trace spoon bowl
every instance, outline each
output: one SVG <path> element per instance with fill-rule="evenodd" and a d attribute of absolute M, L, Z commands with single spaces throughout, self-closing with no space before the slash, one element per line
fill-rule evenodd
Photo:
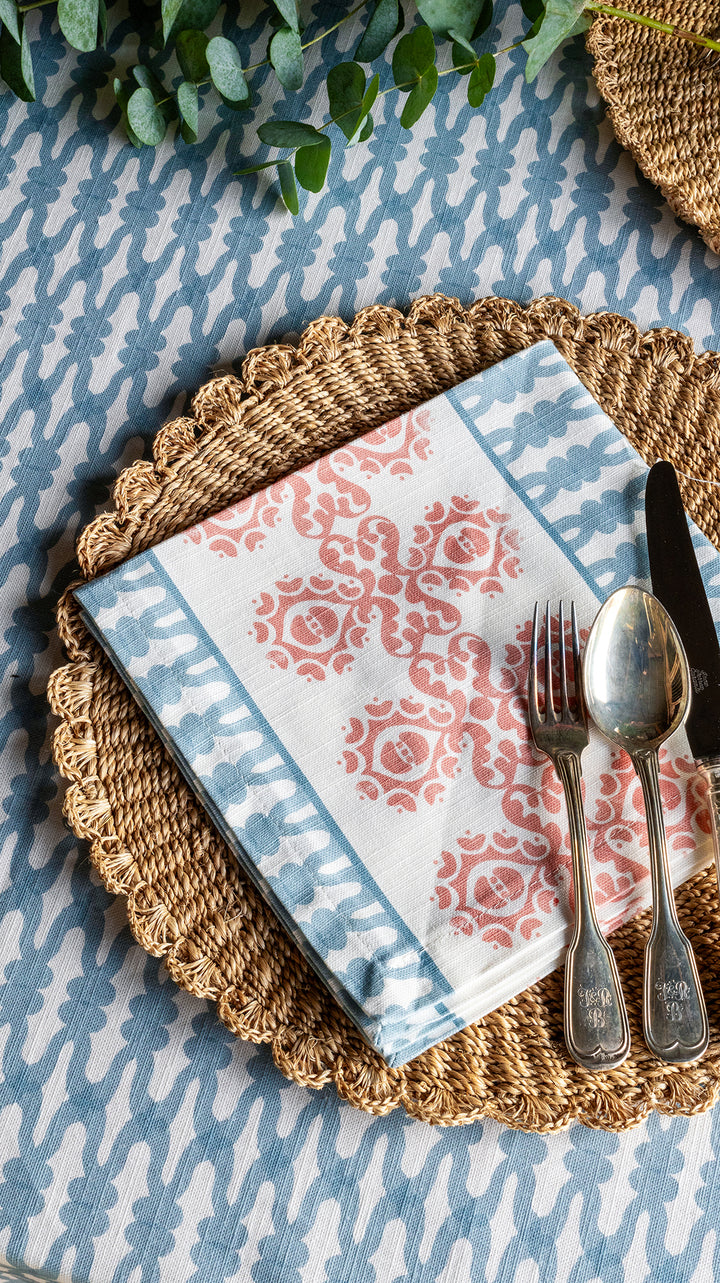
<path fill-rule="evenodd" d="M 614 592 L 601 607 L 588 638 L 584 660 L 585 694 L 588 711 L 597 727 L 606 738 L 630 752 L 655 749 L 681 726 L 689 707 L 690 677 L 682 642 L 668 613 L 659 601 L 649 593 L 634 587 L 625 587 Z"/>
<path fill-rule="evenodd" d="M 652 595 L 636 587 L 625 587 L 612 594 L 601 608 L 593 624 L 586 646 L 583 669 L 584 694 L 588 711 L 600 731 L 610 742 L 628 751 L 641 783 L 647 817 L 653 904 L 653 923 L 645 954 L 643 1020 L 645 1040 L 651 1052 L 668 1063 L 686 1063 L 697 1059 L 707 1048 L 709 1037 L 708 1021 L 693 952 L 677 920 L 669 872 L 659 784 L 658 747 L 679 728 L 689 708 L 690 688 L 689 668 L 680 637 L 663 605 Z"/>

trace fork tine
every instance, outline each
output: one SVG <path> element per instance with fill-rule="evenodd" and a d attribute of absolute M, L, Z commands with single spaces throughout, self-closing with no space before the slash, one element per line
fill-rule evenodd
<path fill-rule="evenodd" d="M 546 721 L 553 723 L 556 719 L 553 696 L 552 667 L 552 646 L 551 625 L 550 604 L 547 600 L 545 616 L 545 713 Z"/>
<path fill-rule="evenodd" d="M 572 640 L 574 675 L 574 681 L 578 719 L 586 723 L 587 719 L 582 681 L 582 670 L 580 652 L 580 643 L 575 604 L 572 600 L 571 605 Z"/>
<path fill-rule="evenodd" d="M 530 654 L 530 660 L 528 680 L 528 698 L 530 715 L 531 729 L 540 722 L 540 713 L 538 701 L 537 675 L 538 649 L 538 626 L 539 604 L 536 601 L 534 610 Z"/>
<path fill-rule="evenodd" d="M 565 642 L 565 624 L 564 607 L 561 599 L 559 606 L 559 656 L 561 699 L 561 717 L 563 721 L 570 721 L 574 720 L 570 711 L 568 692 L 567 669 L 567 658 Z"/>

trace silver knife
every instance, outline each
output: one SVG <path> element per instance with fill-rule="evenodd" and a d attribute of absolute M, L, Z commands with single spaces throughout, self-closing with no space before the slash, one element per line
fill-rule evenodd
<path fill-rule="evenodd" d="M 716 865 L 720 868 L 720 646 L 695 553 L 673 464 L 663 461 L 651 467 L 647 481 L 645 499 L 647 539 L 653 593 L 666 608 L 678 631 L 686 653 L 691 676 L 692 692 L 685 728 L 690 748 L 699 770 L 707 778 Z M 661 988 L 660 1015 L 666 1007 L 668 1020 L 666 1034 L 669 1039 L 676 1030 L 680 1043 L 670 1059 L 695 1059 L 707 1046 L 707 1016 L 702 1022 L 696 1009 L 704 1008 L 699 979 L 693 962 L 691 976 L 687 969 L 688 958 L 684 958 L 684 981 L 680 985 L 670 966 Z M 677 925 L 678 965 L 683 944 L 692 962 L 692 949 Z M 690 1031 L 695 1025 L 704 1024 L 702 1036 L 695 1037 Z"/>
<path fill-rule="evenodd" d="M 691 752 L 708 783 L 716 863 L 720 865 L 720 644 L 695 554 L 673 464 L 664 461 L 654 464 L 648 475 L 645 500 L 648 547 L 653 591 L 668 611 L 681 637 L 690 667 L 692 687 L 691 703 L 685 726 Z"/>

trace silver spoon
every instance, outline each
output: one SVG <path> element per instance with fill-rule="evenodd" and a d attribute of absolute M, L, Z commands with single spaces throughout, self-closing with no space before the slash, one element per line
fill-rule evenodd
<path fill-rule="evenodd" d="M 645 955 L 644 996 L 644 1038 L 652 1053 L 668 1063 L 685 1063 L 697 1059 L 706 1049 L 709 1036 L 707 1016 L 692 947 L 679 926 L 669 876 L 659 782 L 658 748 L 682 723 L 689 707 L 690 676 L 681 640 L 666 610 L 654 596 L 638 588 L 625 586 L 612 594 L 601 608 L 593 624 L 585 650 L 583 671 L 586 706 L 598 729 L 609 741 L 627 750 L 641 783 L 647 815 L 653 902 L 653 924 Z"/>

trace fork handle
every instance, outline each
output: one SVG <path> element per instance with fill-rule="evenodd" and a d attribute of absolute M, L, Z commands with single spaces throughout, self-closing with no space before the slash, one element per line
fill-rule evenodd
<path fill-rule="evenodd" d="M 586 828 L 582 801 L 580 756 L 575 753 L 556 754 L 555 766 L 564 788 L 569 821 L 575 897 L 575 930 L 567 952 L 565 969 L 564 1022 L 565 1041 L 571 1056 L 581 1067 L 598 1072 L 615 1069 L 624 1061 L 630 1051 L 630 1034 L 627 1014 L 614 955 L 600 929 L 595 908 L 590 872 Z"/>

